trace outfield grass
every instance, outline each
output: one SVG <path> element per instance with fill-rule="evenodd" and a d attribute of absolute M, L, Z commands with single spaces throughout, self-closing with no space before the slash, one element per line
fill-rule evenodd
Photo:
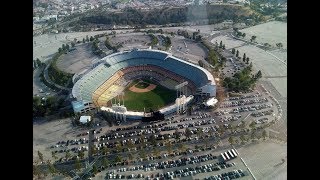
<path fill-rule="evenodd" d="M 153 90 L 148 92 L 142 93 L 137 93 L 129 90 L 127 89 L 138 82 L 136 81 L 132 82 L 125 90 L 124 103 L 128 110 L 137 111 L 143 111 L 145 107 L 146 112 L 147 111 L 151 110 L 149 109 L 157 110 L 162 107 L 166 106 L 166 105 L 174 102 L 176 98 L 176 92 L 172 90 L 170 90 L 149 80 L 145 80 L 143 81 L 150 83 L 155 84 L 158 86 Z"/>

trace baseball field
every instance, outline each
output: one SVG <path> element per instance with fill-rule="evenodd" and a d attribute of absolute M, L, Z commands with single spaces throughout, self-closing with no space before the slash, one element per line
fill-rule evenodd
<path fill-rule="evenodd" d="M 128 110 L 135 111 L 144 111 L 144 107 L 146 111 L 147 113 L 150 109 L 155 110 L 156 110 L 174 102 L 176 98 L 176 92 L 172 90 L 167 89 L 167 88 L 162 86 L 155 82 L 148 79 L 139 79 L 141 80 L 136 80 L 131 83 L 127 87 L 124 92 L 124 103 Z"/>

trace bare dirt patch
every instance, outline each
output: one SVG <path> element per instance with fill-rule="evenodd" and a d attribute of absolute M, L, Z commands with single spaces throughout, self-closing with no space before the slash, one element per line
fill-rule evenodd
<path fill-rule="evenodd" d="M 134 85 L 129 88 L 129 90 L 133 92 L 140 93 L 148 92 L 153 90 L 158 86 L 154 84 L 150 84 L 149 86 L 143 89 L 139 88 Z"/>

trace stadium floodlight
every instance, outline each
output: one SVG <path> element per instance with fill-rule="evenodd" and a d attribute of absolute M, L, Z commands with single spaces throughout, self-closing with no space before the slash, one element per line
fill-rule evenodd
<path fill-rule="evenodd" d="M 184 82 L 179 84 L 175 86 L 175 88 L 176 90 L 181 88 L 187 85 L 188 85 L 188 81 L 186 81 Z"/>

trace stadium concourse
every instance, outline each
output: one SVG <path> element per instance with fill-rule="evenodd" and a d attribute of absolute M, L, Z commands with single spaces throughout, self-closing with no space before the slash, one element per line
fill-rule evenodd
<path fill-rule="evenodd" d="M 175 104 L 165 107 L 160 110 L 163 114 L 167 114 L 175 112 L 179 106 L 179 102 L 185 106 L 192 100 L 195 95 L 204 97 L 211 98 L 216 96 L 216 85 L 212 74 L 202 67 L 198 66 L 177 58 L 166 52 L 157 50 L 145 50 L 135 49 L 133 50 L 112 54 L 103 58 L 95 64 L 91 69 L 77 77 L 77 73 L 73 79 L 74 81 L 74 86 L 72 90 L 72 95 L 77 100 L 72 102 L 73 108 L 75 112 L 83 113 L 99 107 L 102 110 L 116 113 L 118 111 L 126 115 L 127 118 L 132 119 L 137 119 L 143 117 L 143 113 L 127 111 L 127 108 L 122 105 L 114 105 L 120 103 L 111 103 L 111 108 L 107 107 L 114 97 L 119 97 L 129 84 L 136 79 L 147 78 L 169 89 L 174 90 L 177 85 L 184 82 L 188 82 L 182 89 L 178 98 Z"/>

